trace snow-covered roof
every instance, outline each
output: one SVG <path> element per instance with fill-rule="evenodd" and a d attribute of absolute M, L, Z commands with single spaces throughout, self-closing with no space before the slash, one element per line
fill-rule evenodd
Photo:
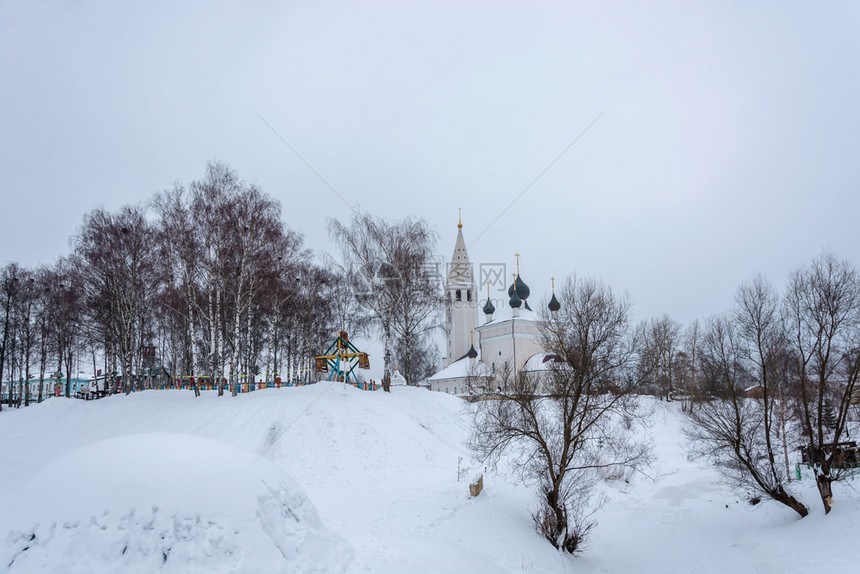
<path fill-rule="evenodd" d="M 559 364 L 559 357 L 552 353 L 538 353 L 529 358 L 526 362 L 522 370 L 523 371 L 544 371 L 549 370 L 551 365 L 555 364 Z"/>
<path fill-rule="evenodd" d="M 539 314 L 534 311 L 525 309 L 524 306 L 519 309 L 519 313 L 517 317 L 513 317 L 513 310 L 508 304 L 506 300 L 503 305 L 498 305 L 495 310 L 492 321 L 488 323 L 483 323 L 485 316 L 483 313 L 479 321 L 479 326 L 486 324 L 497 324 L 502 322 L 511 320 L 513 318 L 518 321 L 523 320 L 539 322 L 540 318 Z"/>
<path fill-rule="evenodd" d="M 452 379 L 463 379 L 472 376 L 489 376 L 492 374 L 488 366 L 479 360 L 474 360 L 474 365 L 471 364 L 472 360 L 467 357 L 457 361 L 427 379 L 430 382 Z"/>

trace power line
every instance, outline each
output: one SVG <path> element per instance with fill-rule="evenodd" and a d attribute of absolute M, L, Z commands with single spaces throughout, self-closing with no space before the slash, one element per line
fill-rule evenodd
<path fill-rule="evenodd" d="M 470 243 L 470 247 L 476 243 L 523 195 L 531 189 L 538 180 L 558 162 L 573 145 L 577 143 L 584 135 L 606 112 L 610 108 L 606 108 L 591 121 L 563 150 L 534 178 L 476 237 Z"/>
<path fill-rule="evenodd" d="M 280 133 L 255 110 L 249 106 L 251 110 L 276 136 L 278 138 L 292 151 L 295 156 L 299 158 L 316 177 L 332 192 L 352 211 L 356 211 L 354 207 L 348 203 L 345 199 L 309 162 L 288 142 L 282 137 Z"/>

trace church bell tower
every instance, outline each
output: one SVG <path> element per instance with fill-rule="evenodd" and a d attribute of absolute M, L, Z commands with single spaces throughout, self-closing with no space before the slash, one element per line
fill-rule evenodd
<path fill-rule="evenodd" d="M 462 231 L 463 227 L 461 217 L 458 222 L 458 233 L 452 258 L 448 270 L 446 285 L 446 324 L 447 338 L 443 364 L 447 366 L 466 355 L 471 347 L 471 336 L 478 322 L 478 298 L 474 276 L 474 267 L 468 256 Z"/>

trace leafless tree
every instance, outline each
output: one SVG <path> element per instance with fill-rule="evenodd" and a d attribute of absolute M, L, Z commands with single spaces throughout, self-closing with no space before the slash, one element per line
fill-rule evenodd
<path fill-rule="evenodd" d="M 209 163 L 204 177 L 190 184 L 187 191 L 179 183 L 153 200 L 157 222 L 150 222 L 143 207 L 125 207 L 114 213 L 99 208 L 88 214 L 74 242 L 75 254 L 45 272 L 32 307 L 20 307 L 21 281 L 11 267 L 3 269 L 0 316 L 3 320 L 0 373 L 16 382 L 11 396 L 21 387 L 33 361 L 29 351 L 36 350 L 42 383 L 50 360 L 56 360 L 57 372 L 65 370 L 66 396 L 70 396 L 73 360 L 84 349 L 92 358 L 93 370 L 97 371 L 98 354 L 103 356 L 105 374 L 121 372 L 127 393 L 144 372 L 158 371 L 164 377 L 166 362 L 171 373 L 190 373 L 196 383 L 207 375 L 223 394 L 227 379 L 235 396 L 241 380 L 252 380 L 264 364 L 274 374 L 284 363 L 290 372 L 307 376 L 311 360 L 342 325 L 363 326 L 350 315 L 361 305 L 354 297 L 335 309 L 343 300 L 334 290 L 338 282 L 332 272 L 313 263 L 301 235 L 282 224 L 279 204 L 253 185 L 242 182 L 234 171 L 220 162 Z M 149 353 L 144 360 L 143 349 L 158 348 L 162 368 Z"/>
<path fill-rule="evenodd" d="M 393 224 L 366 213 L 356 212 L 348 226 L 336 220 L 329 220 L 330 232 L 340 245 L 344 261 L 344 268 L 362 307 L 366 310 L 384 337 L 384 386 L 390 377 L 392 369 L 392 344 L 396 336 L 402 341 L 404 368 L 410 371 L 413 350 L 419 336 L 430 328 L 432 315 L 439 308 L 440 296 L 433 288 L 433 278 L 426 273 L 425 265 L 431 259 L 436 239 L 423 220 L 406 219 Z"/>
<path fill-rule="evenodd" d="M 398 287 L 403 295 L 395 301 L 395 311 L 392 324 L 395 337 L 400 372 L 411 384 L 416 384 L 433 373 L 427 373 L 426 363 L 419 354 L 427 351 L 427 339 L 441 327 L 438 320 L 444 299 L 436 281 L 432 277 L 433 264 L 431 257 L 435 248 L 434 236 L 426 229 L 413 229 L 414 240 L 403 243 L 410 248 L 395 250 L 393 255 L 397 261 L 396 265 L 401 271 L 398 277 Z"/>
<path fill-rule="evenodd" d="M 397 358 L 401 374 L 412 384 L 418 384 L 439 371 L 441 360 L 437 342 L 432 338 L 432 331 L 427 331 L 409 339 L 409 346 L 406 345 L 406 339 L 398 338 L 394 346 L 394 353 Z"/>
<path fill-rule="evenodd" d="M 253 348 L 252 311 L 259 303 L 262 290 L 273 281 L 275 272 L 278 268 L 278 257 L 283 257 L 285 250 L 295 250 L 298 239 L 284 237 L 284 227 L 280 217 L 280 206 L 256 187 L 251 186 L 242 189 L 233 214 L 236 233 L 233 237 L 232 253 L 235 264 L 235 276 L 232 282 L 231 301 L 233 309 L 233 325 L 230 331 L 232 394 L 237 395 L 242 347 Z M 252 374 L 249 369 L 253 366 L 250 361 L 244 361 L 246 377 Z M 249 329 L 243 331 L 243 316 Z"/>
<path fill-rule="evenodd" d="M 18 369 L 19 389 L 16 406 L 29 406 L 30 396 L 30 369 L 33 357 L 33 351 L 38 333 L 34 320 L 35 311 L 38 300 L 37 288 L 33 274 L 27 270 L 22 270 L 22 274 L 19 280 L 19 291 L 15 303 L 15 311 L 18 329 Z"/>
<path fill-rule="evenodd" d="M 207 336 L 205 340 L 206 359 L 206 370 L 211 382 L 217 382 L 219 396 L 224 393 L 224 364 L 226 357 L 224 350 L 224 342 L 229 313 L 226 309 L 226 285 L 228 278 L 236 276 L 236 269 L 228 263 L 231 252 L 231 236 L 239 231 L 230 222 L 236 223 L 233 214 L 242 185 L 236 173 L 226 165 L 216 162 L 207 163 L 205 178 L 191 182 L 190 188 L 193 231 L 200 243 L 200 253 L 199 266 L 202 285 L 203 299 L 196 309 L 206 324 Z"/>
<path fill-rule="evenodd" d="M 784 344 L 778 297 L 769 283 L 760 277 L 740 288 L 732 315 L 713 319 L 709 322 L 701 344 L 701 361 L 718 382 L 717 396 L 701 402 L 696 410 L 688 413 L 690 422 L 684 427 L 694 453 L 706 456 L 719 468 L 725 471 L 730 482 L 749 493 L 751 501 L 759 500 L 763 496 L 788 506 L 802 517 L 808 514 L 808 508 L 787 489 L 788 474 L 781 471 L 780 462 L 787 465 L 787 448 L 778 453 L 779 440 L 786 444 L 786 425 L 780 425 L 779 413 L 785 409 L 779 393 L 784 380 L 780 368 L 780 357 Z"/>
<path fill-rule="evenodd" d="M 186 191 L 181 185 L 177 184 L 172 190 L 163 192 L 155 197 L 154 206 L 159 216 L 159 244 L 163 260 L 168 261 L 166 280 L 169 291 L 173 291 L 173 297 L 168 294 L 168 299 L 163 302 L 162 308 L 167 315 L 171 315 L 182 323 L 184 334 L 180 361 L 173 368 L 190 376 L 195 395 L 200 396 L 199 382 L 196 375 L 198 364 L 197 326 L 198 286 L 202 248 L 199 235 L 195 233 L 194 218 Z"/>
<path fill-rule="evenodd" d="M 651 373 L 652 384 L 658 389 L 659 396 L 671 401 L 675 392 L 676 378 L 677 356 L 680 350 L 681 336 L 681 325 L 666 315 L 653 319 L 639 327 L 643 345 L 642 353 L 643 369 Z"/>
<path fill-rule="evenodd" d="M 846 433 L 852 396 L 856 388 L 860 369 L 860 279 L 854 266 L 830 253 L 824 253 L 809 265 L 792 274 L 784 301 L 784 309 L 788 335 L 795 364 L 799 418 L 808 458 L 812 463 L 819 492 L 826 514 L 832 509 L 832 483 L 845 477 L 845 469 L 839 464 L 842 453 L 839 445 Z"/>
<path fill-rule="evenodd" d="M 72 367 L 80 348 L 82 336 L 82 325 L 85 319 L 85 306 L 84 289 L 80 265 L 62 257 L 50 269 L 50 281 L 45 285 L 46 291 L 45 295 L 46 303 L 51 310 L 48 328 L 53 349 L 53 355 L 57 362 L 56 374 L 59 381 L 65 368 L 65 379 L 64 394 L 68 399 L 71 393 L 72 379 Z"/>
<path fill-rule="evenodd" d="M 4 316 L 2 341 L 0 343 L 0 383 L 4 376 L 4 370 L 12 341 L 15 336 L 13 310 L 16 302 L 19 289 L 19 276 L 20 270 L 17 264 L 12 263 L 5 266 L 0 274 L 0 289 L 3 289 L 0 293 L 2 307 L 0 307 Z M 11 390 L 12 378 L 9 377 L 9 398 L 11 403 Z M 0 411 L 2 411 L 2 400 L 0 400 Z"/>
<path fill-rule="evenodd" d="M 525 479 L 538 486 L 542 503 L 533 516 L 539 531 L 558 549 L 572 553 L 579 551 L 594 522 L 591 517 L 601 503 L 592 503 L 593 488 L 600 475 L 622 475 L 625 469 L 635 469 L 650 462 L 649 444 L 634 437 L 632 421 L 638 420 L 637 402 L 633 394 L 645 380 L 638 368 L 638 342 L 629 324 L 630 304 L 627 296 L 618 296 L 607 286 L 597 281 L 572 278 L 556 293 L 562 309 L 553 316 L 544 316 L 541 327 L 544 349 L 559 359 L 540 377 L 521 374 L 514 376 L 504 392 L 491 387 L 483 390 L 485 400 L 475 403 L 475 425 L 470 445 L 483 460 L 498 461 L 503 452 L 509 452 L 521 467 Z"/>
<path fill-rule="evenodd" d="M 696 401 L 702 399 L 699 376 L 699 350 L 701 339 L 701 329 L 699 319 L 694 319 L 685 329 L 683 337 L 683 350 L 679 354 L 679 368 L 675 371 L 681 374 L 685 398 L 684 411 L 692 411 Z"/>
<path fill-rule="evenodd" d="M 116 215 L 99 208 L 88 214 L 76 240 L 76 253 L 82 265 L 81 276 L 90 308 L 98 310 L 98 316 L 109 322 L 103 328 L 116 334 L 124 393 L 133 391 L 134 365 L 135 355 L 146 342 L 142 337 L 146 332 L 145 326 L 153 309 L 153 301 L 162 284 L 155 229 L 147 220 L 143 208 L 126 205 Z"/>
<path fill-rule="evenodd" d="M 762 276 L 758 276 L 752 281 L 741 286 L 735 298 L 735 307 L 732 318 L 737 327 L 743 361 L 748 380 L 761 390 L 755 393 L 756 400 L 761 400 L 761 415 L 769 472 L 778 474 L 776 458 L 777 440 L 781 441 L 783 463 L 786 471 L 785 478 L 790 483 L 789 442 L 787 375 L 785 361 L 787 349 L 784 324 L 782 320 L 779 297 L 771 284 Z"/>
<path fill-rule="evenodd" d="M 303 381 L 308 382 L 314 370 L 313 357 L 321 353 L 333 341 L 337 331 L 331 302 L 333 277 L 327 269 L 313 264 L 309 264 L 302 269 L 298 293 L 294 300 L 293 339 L 295 348 L 294 363 L 298 371 L 303 374 Z"/>
<path fill-rule="evenodd" d="M 356 289 L 364 289 L 355 284 L 346 269 L 329 257 L 326 261 L 326 270 L 330 280 L 329 286 L 330 290 L 333 318 L 336 328 L 347 332 L 352 338 L 369 335 L 373 320 L 363 307 L 360 298 L 356 297 Z"/>
<path fill-rule="evenodd" d="M 177 261 L 178 276 L 172 282 L 185 291 L 187 311 L 183 313 L 192 343 L 192 369 L 200 367 L 218 386 L 221 395 L 228 380 L 233 395 L 238 393 L 240 379 L 249 380 L 260 371 L 262 361 L 272 373 L 279 371 L 284 352 L 297 337 L 288 331 L 298 324 L 296 315 L 300 268 L 308 263 L 311 254 L 303 248 L 301 235 L 285 227 L 280 218 L 280 205 L 259 189 L 241 181 L 235 171 L 220 162 L 209 162 L 204 177 L 191 183 L 187 197 L 181 187 L 160 195 L 155 204 L 162 216 L 162 226 L 171 259 Z M 196 359 L 198 342 L 204 359 Z"/>
<path fill-rule="evenodd" d="M 34 272 L 37 288 L 37 298 L 35 315 L 34 319 L 37 331 L 39 380 L 37 398 L 37 402 L 42 402 L 45 397 L 44 383 L 51 351 L 51 316 L 54 311 L 50 304 L 51 284 L 54 280 L 51 267 L 41 267 Z"/>
<path fill-rule="evenodd" d="M 217 383 L 221 395 L 227 380 L 233 395 L 237 394 L 241 379 L 250 380 L 260 371 L 263 362 L 268 375 L 279 371 L 285 355 L 292 355 L 291 341 L 307 340 L 291 330 L 303 323 L 298 320 L 300 298 L 306 269 L 310 269 L 310 252 L 304 249 L 302 236 L 286 227 L 280 217 L 280 205 L 261 190 L 240 180 L 236 172 L 223 163 L 210 161 L 203 178 L 190 183 L 188 192 L 180 185 L 158 195 L 154 202 L 158 215 L 163 257 L 172 263 L 169 281 L 171 296 L 165 300 L 165 309 L 173 318 L 170 333 L 180 328 L 188 333 L 183 338 L 183 371 L 191 374 L 196 384 L 198 369 Z"/>
<path fill-rule="evenodd" d="M 291 327 L 295 325 L 296 305 L 301 287 L 300 265 L 294 265 L 288 260 L 282 256 L 277 259 L 277 267 L 274 280 L 265 292 L 264 304 L 267 308 L 266 319 L 268 326 L 266 370 L 266 378 L 285 376 L 289 370 L 291 357 L 289 352 L 290 348 L 289 343 Z M 284 366 L 288 367 L 285 372 Z"/>

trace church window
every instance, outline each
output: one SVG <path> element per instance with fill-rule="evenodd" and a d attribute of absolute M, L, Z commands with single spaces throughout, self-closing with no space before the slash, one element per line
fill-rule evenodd
<path fill-rule="evenodd" d="M 461 290 L 457 289 L 455 293 L 455 299 L 456 301 L 460 301 L 462 300 L 461 295 Z"/>
<path fill-rule="evenodd" d="M 467 301 L 471 301 L 471 290 L 467 290 Z"/>

